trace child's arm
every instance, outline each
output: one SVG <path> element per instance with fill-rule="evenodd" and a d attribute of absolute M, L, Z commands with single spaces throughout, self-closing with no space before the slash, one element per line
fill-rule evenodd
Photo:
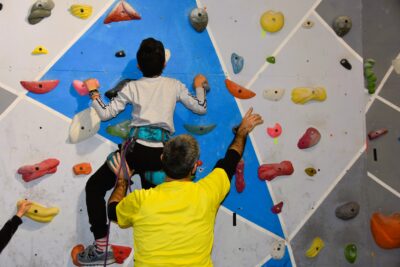
<path fill-rule="evenodd" d="M 196 92 L 196 96 L 191 95 L 186 87 L 182 84 L 179 92 L 178 99 L 180 101 L 189 109 L 198 114 L 205 114 L 207 110 L 206 90 L 209 90 L 208 82 L 204 75 L 198 74 L 194 79 L 193 85 Z"/>
<path fill-rule="evenodd" d="M 131 103 L 129 96 L 123 88 L 116 97 L 111 100 L 108 104 L 105 104 L 102 99 L 98 90 L 99 86 L 100 88 L 98 81 L 95 79 L 89 79 L 84 82 L 89 91 L 89 94 L 92 100 L 92 106 L 96 111 L 102 121 L 105 121 L 115 117 L 122 111 L 125 109 L 126 104 Z"/>

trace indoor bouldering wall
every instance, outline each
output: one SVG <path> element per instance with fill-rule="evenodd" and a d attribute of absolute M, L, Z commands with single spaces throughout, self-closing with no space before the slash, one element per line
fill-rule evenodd
<path fill-rule="evenodd" d="M 137 68 L 136 51 L 143 38 L 152 37 L 161 40 L 171 54 L 163 75 L 180 79 L 191 91 L 193 77 L 200 72 L 208 78 L 211 89 L 207 94 L 208 110 L 205 116 L 195 115 L 179 104 L 174 117 L 176 134 L 192 133 L 200 143 L 202 165 L 197 174 L 197 180 L 206 175 L 225 152 L 233 135 L 232 130 L 249 106 L 264 116 L 264 123 L 251 134 L 243 157 L 245 186 L 242 192 L 237 191 L 233 179 L 231 190 L 218 212 L 215 228 L 215 238 L 212 256 L 215 266 L 350 266 L 344 255 L 346 245 L 353 243 L 358 247 L 358 257 L 353 266 L 398 266 L 398 250 L 383 250 L 376 247 L 369 229 L 369 220 L 373 211 L 393 213 L 399 205 L 399 190 L 396 183 L 396 173 L 388 172 L 384 188 L 379 178 L 386 168 L 384 149 L 378 148 L 379 163 L 369 170 L 371 143 L 366 157 L 365 107 L 380 97 L 370 97 L 364 87 L 361 24 L 361 0 L 353 1 L 352 5 L 340 0 L 265 1 L 223 0 L 169 0 L 126 1 L 140 14 L 141 19 L 104 24 L 104 20 L 119 0 L 56 1 L 49 15 L 33 25 L 30 13 L 34 0 L 1 2 L 0 26 L 5 36 L 0 54 L 0 137 L 1 224 L 13 215 L 17 200 L 27 198 L 49 207 L 59 207 L 59 213 L 49 223 L 39 223 L 26 218 L 11 242 L 0 256 L 0 266 L 73 266 L 69 251 L 78 243 L 89 244 L 93 241 L 88 222 L 85 200 L 85 185 L 90 174 L 74 175 L 73 166 L 87 161 L 95 171 L 123 139 L 109 133 L 109 128 L 130 119 L 131 106 L 113 120 L 102 122 L 96 135 L 80 142 L 71 143 L 68 137 L 73 116 L 89 107 L 89 97 L 78 94 L 72 83 L 92 77 L 99 80 L 102 95 L 124 79 L 137 79 L 142 76 Z M 59 160 L 56 171 L 45 165 L 50 173 L 27 183 L 17 171 L 22 166 L 38 164 L 48 159 Z M 335 217 L 335 208 L 351 200 L 360 204 L 360 212 L 353 220 L 344 221 Z M 205 31 L 197 32 L 189 22 L 189 15 L 195 7 L 205 8 L 209 21 Z M 110 243 L 132 247 L 132 230 L 122 230 L 112 223 Z M 55 88 L 42 94 L 27 91 L 19 82 L 46 81 L 59 80 Z M 333 19 L 342 15 L 351 16 L 353 26 L 349 33 L 340 38 L 331 27 Z M 391 121 L 373 117 L 378 124 L 368 124 L 367 130 L 389 127 Z M 325 243 L 321 252 L 315 250 L 317 236 Z M 227 88 L 226 79 L 241 86 L 238 90 Z M 133 266 L 133 253 L 121 265 Z M 86 5 L 73 14 L 71 5 Z M 396 128 L 390 129 L 387 137 L 396 135 Z M 134 188 L 140 187 L 140 181 L 134 176 Z M 243 93 L 253 97 L 243 100 Z M 202 134 L 195 134 L 191 129 L 197 129 Z M 264 16 L 265 21 L 260 26 L 260 18 Z M 37 90 L 46 89 L 43 83 Z M 317 130 L 320 140 L 314 135 Z"/>

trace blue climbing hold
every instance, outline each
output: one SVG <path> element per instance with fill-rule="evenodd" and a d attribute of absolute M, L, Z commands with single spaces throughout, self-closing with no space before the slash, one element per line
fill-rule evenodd
<path fill-rule="evenodd" d="M 231 61 L 234 73 L 236 74 L 240 73 L 243 68 L 244 64 L 244 58 L 235 53 L 232 53 L 231 57 Z"/>

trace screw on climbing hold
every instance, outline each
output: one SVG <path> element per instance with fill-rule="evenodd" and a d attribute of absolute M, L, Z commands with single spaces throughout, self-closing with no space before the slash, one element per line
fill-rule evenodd
<path fill-rule="evenodd" d="M 234 73 L 236 74 L 240 73 L 243 68 L 244 64 L 244 58 L 235 53 L 232 53 L 231 58 L 231 62 L 233 70 Z"/>
<path fill-rule="evenodd" d="M 237 225 L 236 220 L 236 214 L 234 211 L 233 216 L 233 226 L 236 226 Z"/>
<path fill-rule="evenodd" d="M 3 5 L 4 4 L 0 3 L 0 12 L 3 8 Z"/>
<path fill-rule="evenodd" d="M 341 65 L 345 68 L 349 70 L 353 69 L 352 68 L 352 66 L 347 59 L 341 59 L 340 62 Z"/>
<path fill-rule="evenodd" d="M 74 4 L 76 5 L 71 5 L 70 10 L 71 14 L 78 18 L 85 19 L 89 18 L 92 14 L 92 10 L 93 10 L 92 6 L 88 5 L 78 4 Z"/>
<path fill-rule="evenodd" d="M 305 21 L 302 25 L 303 28 L 308 29 L 312 28 L 314 26 L 314 22 L 310 20 L 306 20 L 308 21 Z"/>
<path fill-rule="evenodd" d="M 335 213 L 336 217 L 337 217 L 343 220 L 349 220 L 355 218 L 358 214 L 360 209 L 360 205 L 356 202 L 352 201 L 353 202 L 348 202 L 336 208 Z"/>
<path fill-rule="evenodd" d="M 208 15 L 206 9 L 207 8 L 194 8 L 191 12 L 189 16 L 189 19 L 190 23 L 194 29 L 198 32 L 203 32 L 207 26 L 208 22 Z"/>
<path fill-rule="evenodd" d="M 356 245 L 351 243 L 351 244 L 346 245 L 344 250 L 344 254 L 347 261 L 352 264 L 356 261 L 357 255 L 357 249 Z"/>
<path fill-rule="evenodd" d="M 31 54 L 36 55 L 44 54 L 48 54 L 48 50 L 43 46 L 39 46 L 35 47 L 33 51 L 32 50 Z"/>
<path fill-rule="evenodd" d="M 228 79 L 225 79 L 225 83 L 228 90 L 234 97 L 241 99 L 248 99 L 253 97 L 257 94 L 256 93 Z"/>
<path fill-rule="evenodd" d="M 371 59 L 367 59 L 364 63 L 364 76 L 369 94 L 374 94 L 376 89 L 376 85 L 377 77 L 373 70 L 373 66 L 375 65 L 375 60 Z"/>
<path fill-rule="evenodd" d="M 244 163 L 243 159 L 241 160 L 240 160 L 236 167 L 235 178 L 235 186 L 238 193 L 240 193 L 244 190 L 245 186 L 244 173 Z"/>
<path fill-rule="evenodd" d="M 342 37 L 346 35 L 350 30 L 352 26 L 352 22 L 350 17 L 346 16 L 339 16 L 335 18 L 333 22 L 333 29 L 336 33 L 338 36 Z"/>
<path fill-rule="evenodd" d="M 121 51 L 117 51 L 115 54 L 116 57 L 125 57 L 126 56 L 124 50 L 119 50 Z"/>
<path fill-rule="evenodd" d="M 280 136 L 282 132 L 282 128 L 280 124 L 279 123 L 275 123 L 275 126 L 270 128 L 268 126 L 267 131 L 267 132 L 270 137 L 275 138 Z"/>
<path fill-rule="evenodd" d="M 280 31 L 284 25 L 284 16 L 282 12 L 276 12 L 271 10 L 267 10 L 269 11 L 264 12 L 260 18 L 260 24 L 262 28 L 264 31 L 272 33 Z"/>
<path fill-rule="evenodd" d="M 121 137 L 119 138 L 125 139 L 129 136 L 129 132 L 130 128 L 131 120 L 126 120 L 122 122 L 114 125 L 111 125 L 106 128 L 106 132 L 111 135 L 114 136 Z"/>
<path fill-rule="evenodd" d="M 369 140 L 372 140 L 377 138 L 387 133 L 388 131 L 389 130 L 385 128 L 381 128 L 381 129 L 374 130 L 369 132 L 368 135 Z"/>
<path fill-rule="evenodd" d="M 396 59 L 392 60 L 392 65 L 394 69 L 397 74 L 400 74 L 400 57 L 397 57 L 399 58 L 394 58 Z"/>
<path fill-rule="evenodd" d="M 49 92 L 55 88 L 59 84 L 59 80 L 45 80 L 43 81 L 20 81 L 20 84 L 27 90 L 33 93 L 39 94 L 43 94 Z"/>
<path fill-rule="evenodd" d="M 54 7 L 55 5 L 53 1 L 51 0 L 37 0 L 33 5 L 30 11 L 30 13 L 28 17 L 28 22 L 32 25 L 39 23 L 41 20 L 51 15 L 51 11 Z"/>
<path fill-rule="evenodd" d="M 307 175 L 312 177 L 313 176 L 316 174 L 317 174 L 317 172 L 315 168 L 313 168 L 309 167 L 311 168 L 307 168 L 306 167 L 305 172 Z"/>
<path fill-rule="evenodd" d="M 217 125 L 215 124 L 202 125 L 198 125 L 184 124 L 183 126 L 188 132 L 199 135 L 203 135 L 208 133 L 212 131 Z"/>
<path fill-rule="evenodd" d="M 285 253 L 285 241 L 283 240 L 275 240 L 272 247 L 271 257 L 276 260 L 282 259 Z"/>
<path fill-rule="evenodd" d="M 111 100 L 113 98 L 117 96 L 118 92 L 122 90 L 128 82 L 133 81 L 132 79 L 124 79 L 120 81 L 119 81 L 116 86 L 111 89 L 108 90 L 105 94 L 106 97 Z"/>
<path fill-rule="evenodd" d="M 385 249 L 389 249 L 400 248 L 400 213 L 394 213 L 391 215 L 387 216 L 383 214 L 377 212 L 372 215 L 370 222 L 371 231 L 375 241 L 378 246 Z"/>
<path fill-rule="evenodd" d="M 271 210 L 274 214 L 278 214 L 282 211 L 283 203 L 282 201 L 272 207 Z"/>
<path fill-rule="evenodd" d="M 284 96 L 285 90 L 286 89 L 280 89 L 276 88 L 278 89 L 267 89 L 263 91 L 263 97 L 266 99 L 273 101 L 279 101 Z"/>
<path fill-rule="evenodd" d="M 321 139 L 321 135 L 319 131 L 315 128 L 311 127 L 306 130 L 306 131 L 303 135 L 299 140 L 297 145 L 299 149 L 306 149 L 316 145 L 320 140 Z"/>
<path fill-rule="evenodd" d="M 291 95 L 291 99 L 294 103 L 299 104 L 304 104 L 312 100 L 319 101 L 321 102 L 326 100 L 327 96 L 326 91 L 324 87 L 317 87 L 313 88 L 307 87 L 297 87 L 292 90 Z"/>
<path fill-rule="evenodd" d="M 322 239 L 319 237 L 317 237 L 313 239 L 312 243 L 309 248 L 305 253 L 306 257 L 311 258 L 312 258 L 316 257 L 323 248 L 324 247 L 324 243 Z"/>
<path fill-rule="evenodd" d="M 127 21 L 132 20 L 140 20 L 141 18 L 140 14 L 126 1 L 119 1 L 110 12 L 105 19 L 103 23 L 106 24 L 113 22 Z"/>
<path fill-rule="evenodd" d="M 270 181 L 274 179 L 275 177 L 283 175 L 291 175 L 294 171 L 293 164 L 289 161 L 283 161 L 279 163 L 265 164 L 260 165 L 258 169 L 258 176 L 260 180 L 266 180 Z"/>
<path fill-rule="evenodd" d="M 266 58 L 266 61 L 272 64 L 275 64 L 276 60 L 274 56 L 270 56 Z"/>

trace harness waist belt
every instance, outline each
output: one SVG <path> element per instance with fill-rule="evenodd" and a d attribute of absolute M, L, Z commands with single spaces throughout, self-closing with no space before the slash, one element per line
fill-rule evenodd
<path fill-rule="evenodd" d="M 132 127 L 130 130 L 129 134 L 129 138 L 139 139 L 142 140 L 152 142 L 164 142 L 168 141 L 170 137 L 168 131 L 162 128 L 157 127 L 145 126 L 140 126 L 138 127 Z"/>

